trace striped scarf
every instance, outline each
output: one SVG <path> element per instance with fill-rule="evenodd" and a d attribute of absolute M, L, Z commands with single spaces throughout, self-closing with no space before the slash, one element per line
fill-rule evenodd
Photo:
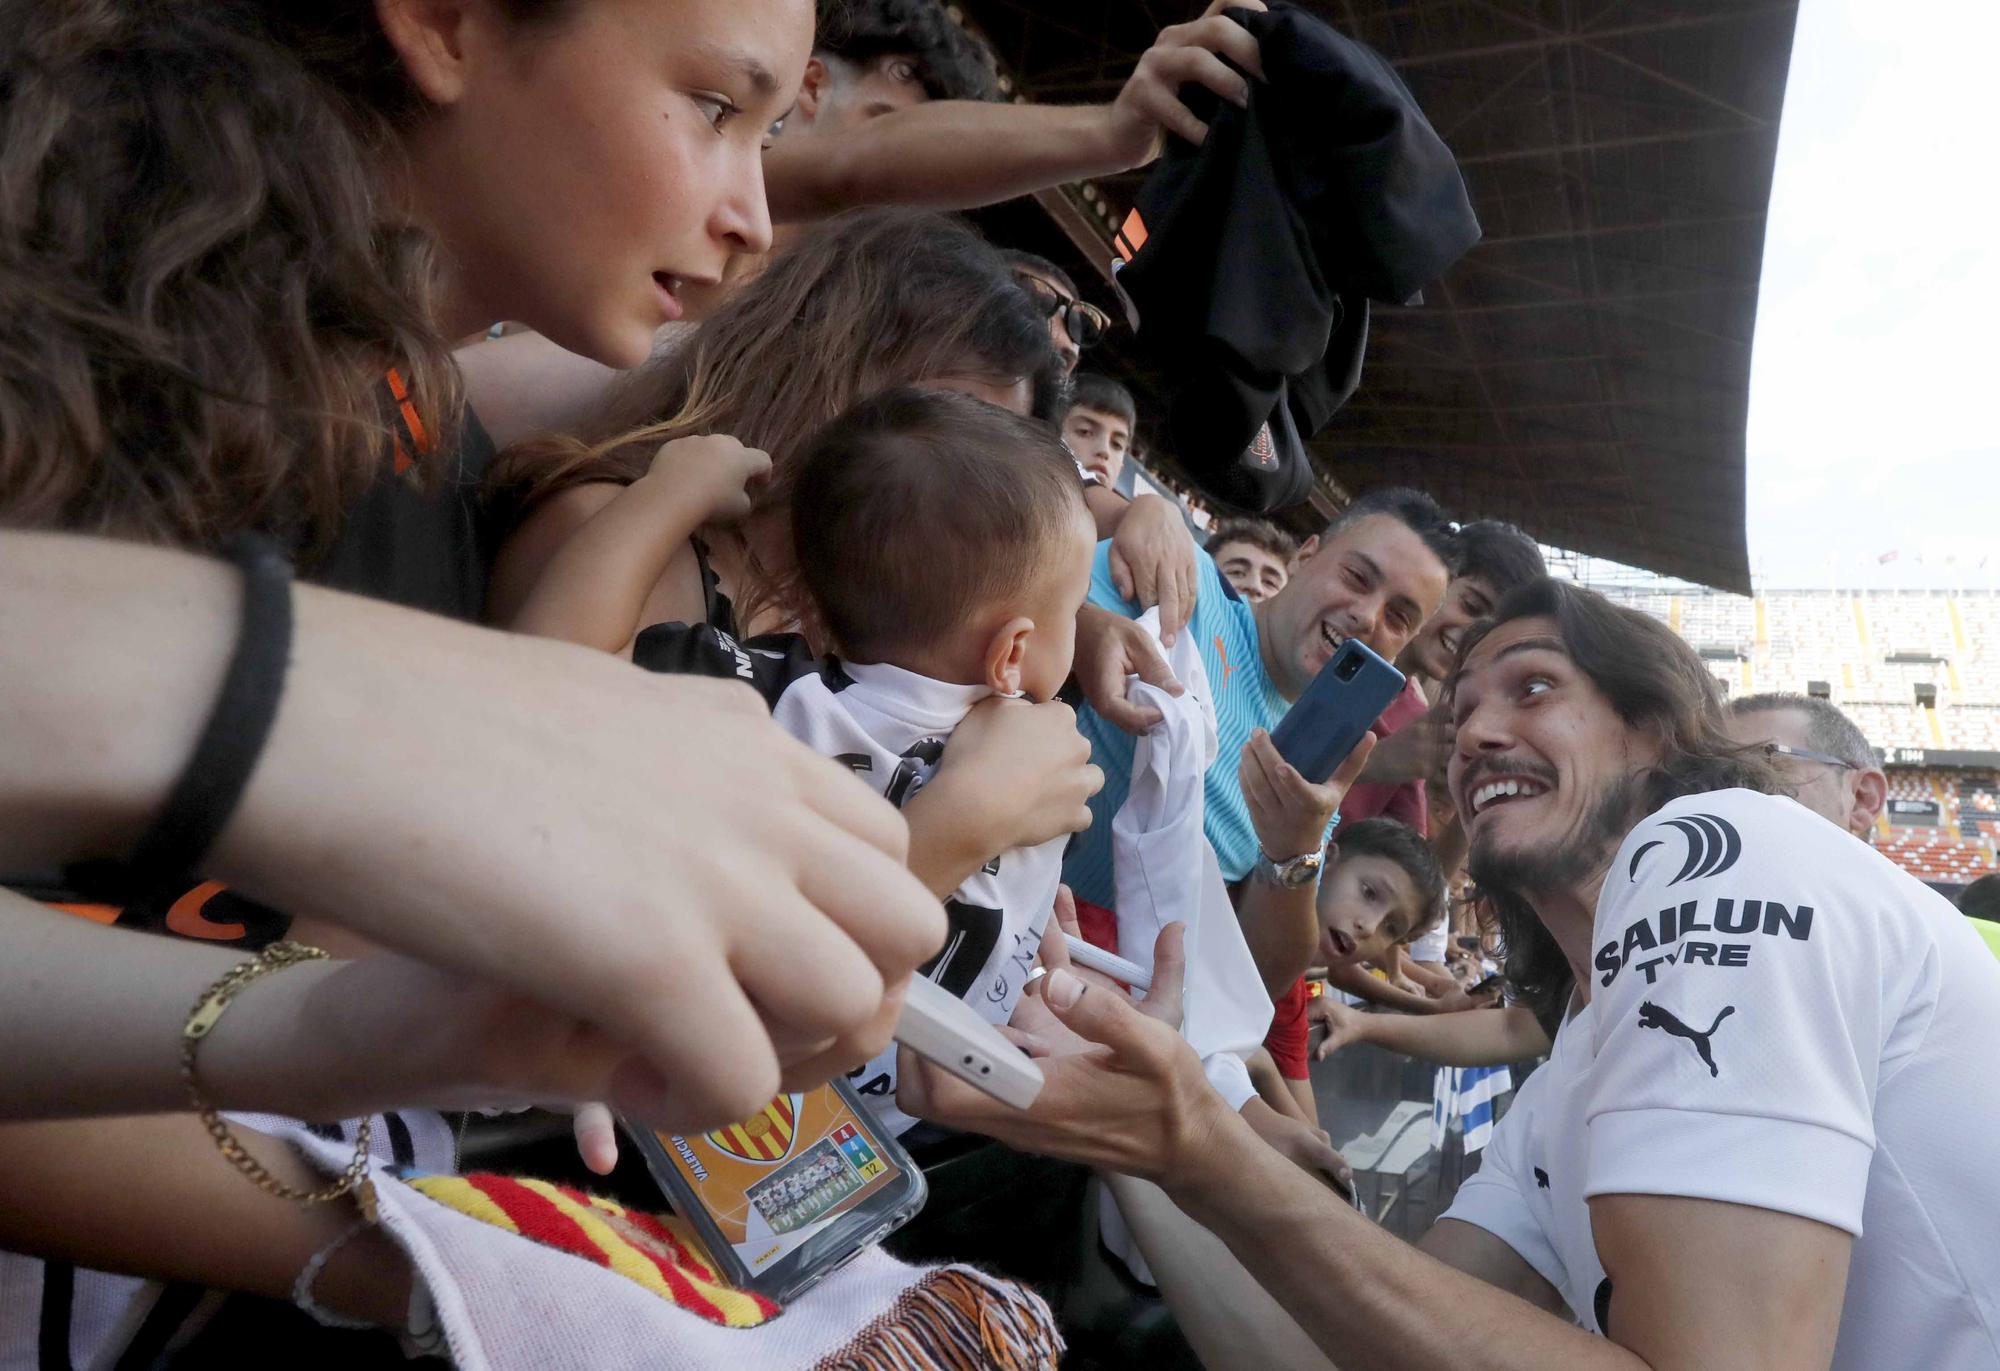
<path fill-rule="evenodd" d="M 485 1174 L 415 1177 L 405 1182 L 379 1170 L 374 1177 L 385 1227 L 410 1253 L 429 1288 L 455 1364 L 478 1371 L 519 1371 L 553 1365 L 687 1367 L 749 1364 L 768 1371 L 1052 1371 L 1064 1346 L 1045 1302 L 1022 1286 L 961 1265 L 912 1268 L 873 1248 L 783 1309 L 767 1299 L 723 1284 L 681 1219 L 646 1213 L 548 1181 Z"/>

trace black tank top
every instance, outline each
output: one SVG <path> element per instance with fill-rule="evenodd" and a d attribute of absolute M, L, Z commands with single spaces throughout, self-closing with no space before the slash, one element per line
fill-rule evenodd
<path fill-rule="evenodd" d="M 301 581 L 470 622 L 479 621 L 500 534 L 499 521 L 485 496 L 484 483 L 495 454 L 494 443 L 468 406 L 455 452 L 434 452 L 398 371 L 390 371 L 380 389 L 391 438 L 375 481 L 354 505 L 326 555 L 299 571 Z M 97 921 L 256 949 L 285 936 L 291 918 L 212 882 L 177 888 L 119 907 L 90 903 L 65 885 L 57 872 L 6 879 L 14 890 Z M 417 464 L 442 462 L 444 469 L 427 485 Z"/>

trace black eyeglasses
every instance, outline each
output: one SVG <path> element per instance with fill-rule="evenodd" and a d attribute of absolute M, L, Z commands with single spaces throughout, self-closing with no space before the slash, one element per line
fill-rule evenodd
<path fill-rule="evenodd" d="M 1112 323 L 1105 311 L 1089 303 L 1066 295 L 1040 278 L 1017 273 L 1017 278 L 1042 307 L 1045 315 L 1051 317 L 1061 314 L 1069 336 L 1079 349 L 1089 348 L 1100 342 Z"/>
<path fill-rule="evenodd" d="M 1762 746 L 1766 756 L 1774 758 L 1780 756 L 1827 765 L 1841 769 L 1858 769 L 1854 763 L 1830 754 L 1806 749 L 1795 748 L 1785 744 L 1774 742 L 1767 742 Z"/>

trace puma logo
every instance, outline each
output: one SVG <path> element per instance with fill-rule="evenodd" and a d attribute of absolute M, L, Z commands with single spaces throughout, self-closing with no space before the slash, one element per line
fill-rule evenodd
<path fill-rule="evenodd" d="M 1719 1069 L 1711 1053 L 1711 1039 L 1722 1021 L 1735 1012 L 1735 1006 L 1726 1006 L 1720 1010 L 1708 1030 L 1700 1031 L 1688 1027 L 1669 1011 L 1648 1001 L 1641 1004 L 1637 1021 L 1641 1028 L 1659 1029 L 1673 1036 L 1684 1038 L 1691 1042 L 1703 1062 L 1708 1066 L 1712 1077 L 1719 1076 Z"/>
<path fill-rule="evenodd" d="M 1538 1166 L 1532 1168 L 1532 1173 L 1535 1179 L 1537 1187 L 1543 1189 L 1550 1189 L 1549 1177 L 1544 1169 Z"/>
<path fill-rule="evenodd" d="M 1226 689 L 1230 675 L 1234 668 L 1229 659 L 1228 649 L 1222 635 L 1218 633 L 1213 636 L 1214 644 L 1222 666 L 1222 679 L 1221 688 Z"/>

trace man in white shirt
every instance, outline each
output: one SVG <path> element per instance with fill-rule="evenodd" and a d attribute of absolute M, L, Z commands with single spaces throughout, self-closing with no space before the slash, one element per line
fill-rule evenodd
<path fill-rule="evenodd" d="M 1864 827 L 1880 773 L 1831 751 L 1771 739 L 1748 725 L 1733 740 L 1702 716 L 1700 666 L 1684 648 L 1663 657 L 1624 610 L 1552 582 L 1519 604 L 1469 653 L 1454 692 L 1454 795 L 1471 828 L 1474 874 L 1528 903 L 1584 987 L 1522 1119 L 1440 1225 L 1474 1225 L 1536 1271 L 1585 1326 L 1618 1335 L 1623 1289 L 1660 1280 L 1695 1297 L 1682 1311 L 1722 1297 L 1716 1268 L 1701 1277 L 1671 1273 L 1705 1247 L 1755 1248 L 1787 1269 L 1744 1303 L 1751 1325 L 1708 1353 L 1761 1365 L 1989 1367 L 2000 1363 L 2000 1248 L 1989 1220 L 2000 1186 L 1966 1160 L 2000 1125 L 1980 1061 L 2000 1037 L 2000 983 L 1944 900 L 1885 860 L 1860 850 L 1796 800 L 1755 791 L 1826 785 L 1867 792 L 1813 806 Z M 1672 1347 L 1651 1292 L 1638 1297 L 1640 1336 Z"/>
<path fill-rule="evenodd" d="M 1344 1370 L 1561 1367 L 1568 1371 L 1691 1371 L 1738 1367 L 1798 1371 L 1996 1371 L 2000 1366 L 2000 1171 L 1984 1159 L 2000 1129 L 1989 1059 L 2000 1034 L 2000 968 L 1943 898 L 1789 798 L 1765 751 L 1732 741 L 1702 662 L 1662 624 L 1575 587 L 1542 580 L 1511 594 L 1471 640 L 1446 700 L 1456 729 L 1450 789 L 1468 824 L 1475 876 L 1503 897 L 1511 978 L 1530 998 L 1573 993 L 1548 1065 L 1532 1078 L 1450 1212 L 1413 1251 L 1256 1156 L 1177 1044 L 1115 997 L 1051 976 L 1049 1002 L 1073 1030 L 1113 1050 L 1045 1063 L 1045 1091 L 1026 1115 L 988 1108 L 929 1072 L 916 1083 L 917 1111 L 1153 1179 L 1220 1238 Z"/>

